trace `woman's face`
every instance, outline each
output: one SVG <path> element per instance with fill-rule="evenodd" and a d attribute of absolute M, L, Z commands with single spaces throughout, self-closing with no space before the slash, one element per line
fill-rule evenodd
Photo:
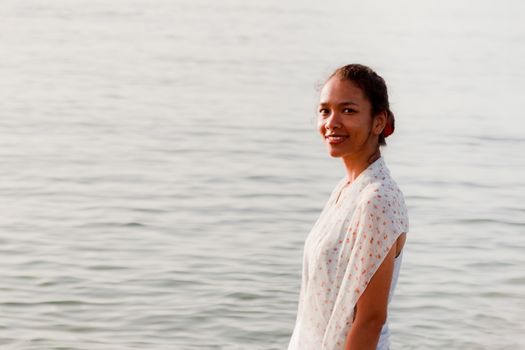
<path fill-rule="evenodd" d="M 378 137 L 382 130 L 380 118 L 372 118 L 371 111 L 371 105 L 361 89 L 349 80 L 342 80 L 338 77 L 333 77 L 322 87 L 318 109 L 318 129 L 332 157 L 339 157 L 353 159 L 361 159 L 369 156 L 377 149 Z"/>

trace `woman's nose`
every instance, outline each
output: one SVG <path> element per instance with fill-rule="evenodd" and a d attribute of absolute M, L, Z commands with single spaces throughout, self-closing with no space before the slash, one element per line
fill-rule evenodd
<path fill-rule="evenodd" d="M 334 112 L 324 121 L 325 123 L 325 128 L 328 130 L 333 130 L 337 128 L 340 128 L 341 126 L 338 114 Z"/>

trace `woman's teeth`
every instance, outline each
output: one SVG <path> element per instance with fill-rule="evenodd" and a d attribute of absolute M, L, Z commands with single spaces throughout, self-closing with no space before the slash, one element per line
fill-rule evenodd
<path fill-rule="evenodd" d="M 332 136 L 328 136 L 326 137 L 330 144 L 337 144 L 342 142 L 348 138 L 348 136 L 339 135 L 335 136 L 336 135 Z"/>

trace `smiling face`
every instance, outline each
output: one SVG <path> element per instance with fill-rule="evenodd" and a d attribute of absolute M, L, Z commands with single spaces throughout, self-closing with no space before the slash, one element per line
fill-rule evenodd
<path fill-rule="evenodd" d="M 384 127 L 386 116 L 382 113 L 374 118 L 372 116 L 372 106 L 362 90 L 350 80 L 343 80 L 335 76 L 327 81 L 321 91 L 318 109 L 318 129 L 324 140 L 329 152 L 332 157 L 340 157 L 346 160 L 355 161 L 362 161 L 375 152 L 378 146 L 378 137 Z"/>

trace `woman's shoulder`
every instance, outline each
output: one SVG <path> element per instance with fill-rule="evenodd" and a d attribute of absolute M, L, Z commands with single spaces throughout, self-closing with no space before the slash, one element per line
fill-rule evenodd
<path fill-rule="evenodd" d="M 375 219 L 369 222 L 373 225 L 373 223 L 381 222 L 389 227 L 394 232 L 408 232 L 409 228 L 409 222 L 408 213 L 403 194 L 395 182 L 396 181 L 384 179 L 384 180 L 371 182 L 364 187 L 361 193 L 361 197 L 359 201 L 358 212 L 361 219 L 373 218 Z"/>
<path fill-rule="evenodd" d="M 363 185 L 362 190 L 363 195 L 373 197 L 378 195 L 383 196 L 387 196 L 391 194 L 402 194 L 402 193 L 397 183 L 393 178 L 390 173 L 390 171 L 385 162 L 383 158 L 380 158 L 374 165 L 370 167 Z"/>
<path fill-rule="evenodd" d="M 395 180 L 388 176 L 385 177 L 375 178 L 364 186 L 360 193 L 360 198 L 359 202 L 365 207 L 374 206 L 378 206 L 390 208 L 390 207 L 395 206 L 404 207 L 405 205 L 404 195 Z"/>

